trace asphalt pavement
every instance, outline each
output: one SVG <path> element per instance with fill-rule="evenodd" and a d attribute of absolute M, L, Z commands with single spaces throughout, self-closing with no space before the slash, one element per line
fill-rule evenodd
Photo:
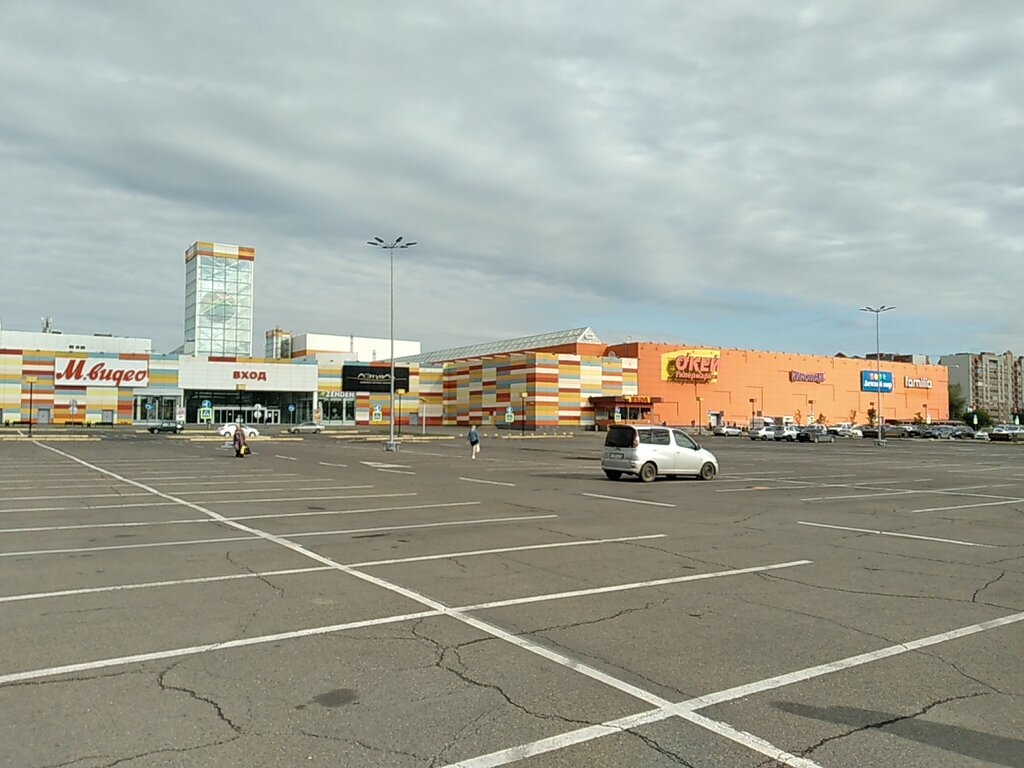
<path fill-rule="evenodd" d="M 1024 766 L 1024 446 L 967 441 L 841 440 L 833 444 L 780 444 L 704 436 L 722 466 L 715 480 L 608 481 L 600 471 L 601 433 L 540 437 L 487 430 L 476 461 L 459 431 L 403 436 L 400 452 L 385 452 L 379 437 L 342 430 L 299 437 L 276 433 L 255 438 L 252 456 L 238 460 L 224 440 L 194 429 L 175 436 L 119 429 L 86 434 L 51 430 L 0 442 L 0 766 L 201 766 L 215 768 L 266 766 L 587 766 L 737 768 L 784 765 L 809 768 Z"/>

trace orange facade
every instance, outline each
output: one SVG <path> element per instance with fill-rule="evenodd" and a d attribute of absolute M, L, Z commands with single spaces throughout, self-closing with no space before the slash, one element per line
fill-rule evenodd
<path fill-rule="evenodd" d="M 639 342 L 608 347 L 615 355 L 638 358 L 638 390 L 641 395 L 661 398 L 651 419 L 676 424 L 721 422 L 747 425 L 753 416 L 789 417 L 801 425 L 823 418 L 829 425 L 842 422 L 868 423 L 870 410 L 878 408 L 879 393 L 865 388 L 875 386 L 877 364 L 875 360 Z M 948 370 L 943 366 L 881 361 L 881 372 L 888 372 L 892 390 L 881 392 L 882 414 L 887 422 L 948 419 Z"/>

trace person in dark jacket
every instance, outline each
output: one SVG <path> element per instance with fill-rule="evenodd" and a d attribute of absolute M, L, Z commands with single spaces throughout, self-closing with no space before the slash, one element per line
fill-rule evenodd
<path fill-rule="evenodd" d="M 244 458 L 247 448 L 247 442 L 244 427 L 240 424 L 236 424 L 235 431 L 232 439 L 236 457 L 239 458 Z"/>
<path fill-rule="evenodd" d="M 467 435 L 467 438 L 471 448 L 471 458 L 475 459 L 479 451 L 479 436 L 475 425 L 471 425 L 470 429 Z"/>

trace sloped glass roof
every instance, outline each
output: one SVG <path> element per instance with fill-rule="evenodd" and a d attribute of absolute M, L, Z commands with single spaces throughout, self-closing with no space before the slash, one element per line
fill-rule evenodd
<path fill-rule="evenodd" d="M 576 343 L 603 343 L 590 327 L 578 328 L 498 341 L 444 349 L 406 357 L 396 358 L 396 362 L 426 364 L 458 359 L 489 356 L 512 352 Z"/>

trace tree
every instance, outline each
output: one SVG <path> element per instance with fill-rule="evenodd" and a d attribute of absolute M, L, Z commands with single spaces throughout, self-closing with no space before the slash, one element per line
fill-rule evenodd
<path fill-rule="evenodd" d="M 963 414 L 963 420 L 970 426 L 978 428 L 985 428 L 991 426 L 993 422 L 991 415 L 984 408 L 979 408 L 972 411 L 969 411 Z M 977 424 L 973 423 L 975 415 L 977 418 Z"/>
<path fill-rule="evenodd" d="M 913 424 L 918 425 L 923 424 L 925 420 L 920 412 L 916 412 L 913 420 Z"/>
<path fill-rule="evenodd" d="M 877 413 L 874 407 L 870 407 L 867 411 L 867 416 L 869 424 L 875 424 L 875 421 Z"/>
<path fill-rule="evenodd" d="M 960 384 L 949 384 L 948 390 L 949 414 L 951 420 L 960 420 L 965 418 L 966 412 L 966 397 L 963 392 Z"/>

